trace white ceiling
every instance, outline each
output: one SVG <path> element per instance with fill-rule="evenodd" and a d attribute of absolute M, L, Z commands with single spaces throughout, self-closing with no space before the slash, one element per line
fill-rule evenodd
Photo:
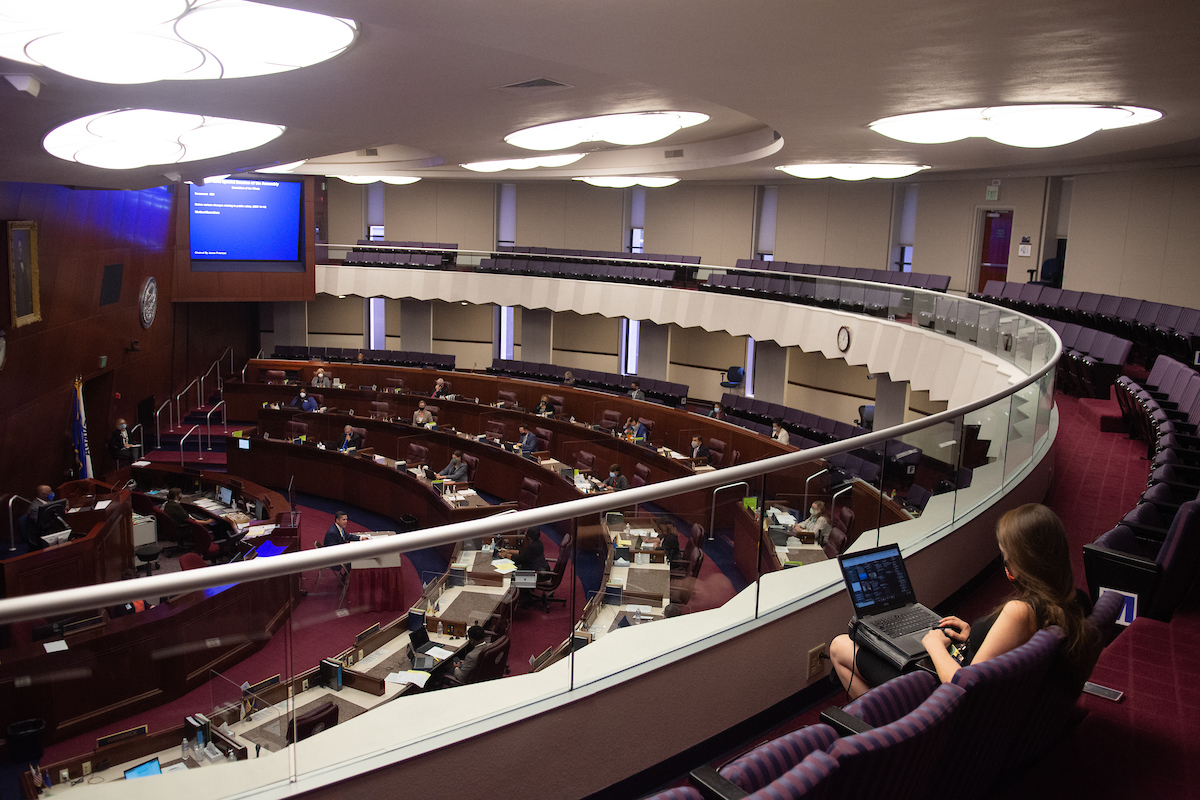
<path fill-rule="evenodd" d="M 360 38 L 347 52 L 330 62 L 284 74 L 210 82 L 173 82 L 125 86 L 94 84 L 0 58 L 0 73 L 34 74 L 44 85 L 36 98 L 0 81 L 0 180 L 134 189 L 166 182 L 165 171 L 190 179 L 321 156 L 319 173 L 403 174 L 493 181 L 636 172 L 702 180 L 796 183 L 773 167 L 801 161 L 880 161 L 932 164 L 921 180 L 970 175 L 1069 174 L 1099 169 L 1200 164 L 1200 3 L 1178 0 L 1135 3 L 1128 0 L 1062 0 L 1006 3 L 935 0 L 530 0 L 274 0 L 274 4 L 352 18 L 361 24 Z M 44 153 L 40 141 L 52 128 L 79 116 L 125 107 L 157 108 L 287 125 L 284 136 L 256 150 L 184 165 L 115 172 L 66 162 Z M 941 108 L 1063 101 L 1142 105 L 1163 111 L 1163 120 L 1141 127 L 1101 132 L 1066 146 L 1031 151 L 977 139 L 941 145 L 916 145 L 890 140 L 867 129 L 867 123 L 888 115 Z M 598 151 L 565 169 L 477 174 L 458 169 L 461 162 L 540 155 L 505 144 L 504 135 L 531 125 L 581 116 L 660 109 L 701 111 L 713 119 L 649 147 Z M 573 88 L 517 96 L 494 87 L 545 77 Z M 685 158 L 664 160 L 664 150 L 683 147 Z M 251 47 L 258 34 L 230 31 Z M 377 157 L 360 155 L 368 147 L 381 148 Z"/>

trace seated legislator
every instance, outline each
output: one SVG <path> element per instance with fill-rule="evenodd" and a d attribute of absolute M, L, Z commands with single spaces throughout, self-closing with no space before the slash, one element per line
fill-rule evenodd
<path fill-rule="evenodd" d="M 117 419 L 116 429 L 110 435 L 108 441 L 109 454 L 115 459 L 118 469 L 131 463 L 136 456 L 135 447 L 129 440 L 126 419 Z"/>
<path fill-rule="evenodd" d="M 358 433 L 354 431 L 352 425 L 345 425 L 343 431 L 343 435 L 338 441 L 337 449 L 341 452 L 346 452 L 350 450 L 360 448 L 362 444 L 362 436 Z"/>
<path fill-rule="evenodd" d="M 302 388 L 299 395 L 292 401 L 290 405 L 299 407 L 302 412 L 313 412 L 317 411 L 319 407 L 315 398 L 310 395 Z"/>
<path fill-rule="evenodd" d="M 771 438 L 778 441 L 782 444 L 788 445 L 790 441 L 789 432 L 782 427 L 782 421 L 777 419 L 772 422 L 772 431 Z"/>
<path fill-rule="evenodd" d="M 319 368 L 311 381 L 311 386 L 315 388 L 332 388 L 332 379 L 324 372 L 323 368 Z"/>
<path fill-rule="evenodd" d="M 648 438 L 648 432 L 644 424 L 636 418 L 631 417 L 626 420 L 623 431 L 623 434 L 626 438 L 636 442 L 645 442 Z"/>
<path fill-rule="evenodd" d="M 455 664 L 453 675 L 454 680 L 460 684 L 469 682 L 478 665 L 479 659 L 483 652 L 483 646 L 486 634 L 483 628 L 478 625 L 471 625 L 467 631 L 467 643 L 458 653 L 455 658 Z"/>
<path fill-rule="evenodd" d="M 164 533 L 174 533 L 173 537 L 183 549 L 187 550 L 194 546 L 193 538 L 189 529 L 189 524 L 192 520 L 191 516 L 181 503 L 182 491 L 179 487 L 173 487 L 168 492 L 168 498 L 163 507 L 163 511 L 174 524 L 175 528 L 174 532 L 160 532 L 160 535 Z"/>
<path fill-rule="evenodd" d="M 446 388 L 444 379 L 439 377 L 436 380 L 434 388 L 431 394 L 431 398 L 445 398 L 448 393 Z"/>
<path fill-rule="evenodd" d="M 606 491 L 618 491 L 628 489 L 629 487 L 628 481 L 622 473 L 619 464 L 611 464 L 608 478 L 600 486 Z"/>
<path fill-rule="evenodd" d="M 461 450 L 455 450 L 451 459 L 447 465 L 441 470 L 437 472 L 437 475 L 444 478 L 449 481 L 456 482 L 465 480 L 468 474 L 468 466 L 463 458 L 463 454 Z"/>
<path fill-rule="evenodd" d="M 531 528 L 526 533 L 527 544 L 519 551 L 508 549 L 502 549 L 498 552 L 501 558 L 510 558 L 518 570 L 532 570 L 540 572 L 549 572 L 549 566 L 545 557 L 544 546 L 540 540 L 541 534 L 537 528 Z M 520 589 L 521 597 L 520 607 L 527 607 L 532 601 L 532 589 Z"/>
<path fill-rule="evenodd" d="M 635 400 L 645 400 L 645 393 L 641 390 L 639 381 L 631 381 L 631 388 L 629 392 L 629 397 Z"/>
<path fill-rule="evenodd" d="M 694 435 L 691 440 L 691 458 L 708 460 L 711 456 L 711 452 L 709 448 L 704 442 L 702 436 Z"/>
<path fill-rule="evenodd" d="M 810 507 L 810 513 L 807 518 L 793 526 L 793 530 L 798 533 L 807 533 L 813 535 L 817 544 L 824 546 L 832 529 L 832 524 L 824 501 L 813 501 Z"/>
<path fill-rule="evenodd" d="M 556 411 L 554 404 L 549 400 L 547 395 L 543 394 L 537 407 L 535 408 L 534 413 L 541 415 L 553 415 Z"/>
<path fill-rule="evenodd" d="M 712 410 L 709 412 L 708 417 L 716 419 L 723 419 L 724 415 L 723 409 L 721 403 L 714 403 Z"/>
<path fill-rule="evenodd" d="M 55 531 L 65 529 L 65 524 L 58 515 L 45 509 L 53 502 L 55 496 L 50 486 L 46 485 L 39 485 L 36 489 L 35 499 L 30 503 L 25 515 L 28 527 L 28 535 L 26 543 L 30 550 L 41 549 L 47 546 L 40 536 Z"/>
<path fill-rule="evenodd" d="M 434 419 L 432 413 L 428 411 L 424 399 L 418 403 L 418 408 L 414 411 L 412 419 L 412 425 L 427 427 L 434 423 Z"/>
<path fill-rule="evenodd" d="M 528 429 L 525 425 L 519 425 L 519 436 L 517 444 L 519 450 L 522 456 L 532 459 L 532 454 L 537 448 L 537 439 L 534 433 Z"/>
<path fill-rule="evenodd" d="M 347 532 L 348 514 L 343 511 L 335 511 L 333 524 L 328 528 L 324 536 L 322 547 L 331 547 L 355 541 L 360 541 L 364 538 Z M 332 568 L 340 574 L 343 581 L 348 580 L 348 570 L 346 565 L 338 565 Z"/>
<path fill-rule="evenodd" d="M 997 539 L 1006 574 L 1013 588 L 1012 596 L 987 615 L 970 625 L 956 616 L 945 617 L 922 639 L 937 676 L 947 683 L 962 666 L 981 663 L 1015 649 L 1029 641 L 1037 631 L 1055 625 L 1062 630 L 1065 638 L 1060 651 L 1062 677 L 1080 689 L 1092 668 L 1100 648 L 1099 633 L 1084 619 L 1091 609 L 1087 597 L 1075 588 L 1066 536 L 1061 522 L 1051 510 L 1041 504 L 1027 504 L 1006 512 L 997 525 Z M 852 698 L 897 675 L 894 666 L 841 634 L 832 641 L 829 652 L 839 679 Z"/>

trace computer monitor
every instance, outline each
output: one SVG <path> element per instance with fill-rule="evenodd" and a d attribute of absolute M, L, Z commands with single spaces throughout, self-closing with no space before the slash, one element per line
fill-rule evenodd
<path fill-rule="evenodd" d="M 124 777 L 128 780 L 154 775 L 158 775 L 162 772 L 159 758 L 156 757 L 151 760 L 124 771 Z"/>
<path fill-rule="evenodd" d="M 217 487 L 216 494 L 217 501 L 223 505 L 228 506 L 233 506 L 233 499 L 232 488 L 221 486 L 221 487 Z"/>

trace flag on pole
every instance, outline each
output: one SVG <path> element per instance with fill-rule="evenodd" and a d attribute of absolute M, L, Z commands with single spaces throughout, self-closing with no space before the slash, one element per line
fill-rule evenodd
<path fill-rule="evenodd" d="M 93 477 L 92 467 L 86 431 L 86 422 L 82 391 L 83 382 L 81 378 L 77 378 L 75 382 L 75 394 L 72 433 L 72 440 L 76 464 L 80 478 L 89 478 Z"/>

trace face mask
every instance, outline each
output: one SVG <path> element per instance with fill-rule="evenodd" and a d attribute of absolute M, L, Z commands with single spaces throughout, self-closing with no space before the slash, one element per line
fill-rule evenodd
<path fill-rule="evenodd" d="M 693 441 L 692 443 L 692 447 L 695 448 L 699 446 L 699 442 L 697 441 Z"/>
<path fill-rule="evenodd" d="M 50 492 L 47 497 L 48 501 L 53 501 L 55 497 L 55 493 L 54 492 Z"/>
<path fill-rule="evenodd" d="M 302 392 L 300 394 L 300 398 L 303 399 L 307 397 L 306 393 Z"/>
<path fill-rule="evenodd" d="M 810 510 L 810 514 L 811 516 L 815 516 L 819 513 L 817 508 L 813 506 Z"/>
<path fill-rule="evenodd" d="M 611 478 L 615 478 L 617 474 L 616 472 L 611 472 L 610 470 L 609 477 Z"/>
<path fill-rule="evenodd" d="M 125 423 L 123 423 L 119 425 L 119 429 L 123 431 L 126 430 L 127 426 Z"/>

